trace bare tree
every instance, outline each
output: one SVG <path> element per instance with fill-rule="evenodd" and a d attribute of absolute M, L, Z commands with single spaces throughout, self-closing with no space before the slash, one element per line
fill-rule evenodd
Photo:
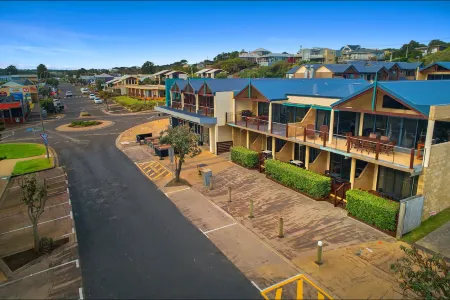
<path fill-rule="evenodd" d="M 37 254 L 40 251 L 39 246 L 38 221 L 44 210 L 47 198 L 47 186 L 44 178 L 43 184 L 39 184 L 34 173 L 33 175 L 23 176 L 19 179 L 19 183 L 21 188 L 22 194 L 21 201 L 27 206 L 27 210 L 29 218 L 32 223 L 34 240 L 34 250 Z"/>

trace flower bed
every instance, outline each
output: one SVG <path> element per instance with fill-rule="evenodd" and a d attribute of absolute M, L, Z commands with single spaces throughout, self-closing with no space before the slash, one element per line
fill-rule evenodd
<path fill-rule="evenodd" d="M 258 164 L 258 152 L 251 150 L 241 146 L 231 147 L 231 160 L 236 163 L 244 167 L 249 168 L 256 168 Z"/>
<path fill-rule="evenodd" d="M 329 177 L 318 174 L 277 160 L 265 160 L 265 170 L 267 175 L 278 182 L 286 186 L 317 199 L 325 198 L 329 195 L 331 187 L 331 180 Z"/>
<path fill-rule="evenodd" d="M 351 215 L 371 225 L 373 225 L 382 230 L 396 231 L 397 223 L 397 215 L 400 207 L 399 203 L 376 196 L 366 191 L 353 189 L 346 192 L 347 203 L 346 208 Z"/>

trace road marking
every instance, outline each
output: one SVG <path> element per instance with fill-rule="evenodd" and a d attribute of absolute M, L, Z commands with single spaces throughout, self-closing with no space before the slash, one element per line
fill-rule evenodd
<path fill-rule="evenodd" d="M 262 291 L 255 282 L 251 281 L 252 285 L 253 284 L 261 293 Z"/>
<path fill-rule="evenodd" d="M 190 187 L 186 187 L 188 188 L 179 189 L 181 190 L 172 191 L 165 193 L 166 196 L 173 193 L 179 192 L 190 189 Z"/>
<path fill-rule="evenodd" d="M 70 198 L 68 202 L 65 202 L 57 204 L 51 206 L 47 206 L 46 208 L 50 208 L 63 205 L 69 204 L 70 206 Z"/>
<path fill-rule="evenodd" d="M 237 224 L 238 223 L 233 223 L 231 224 L 230 224 L 217 228 L 207 231 L 202 231 L 205 235 L 212 232 L 225 228 L 232 226 Z"/>
<path fill-rule="evenodd" d="M 41 274 L 54 269 L 59 268 L 66 265 L 73 263 L 78 263 L 78 259 L 77 259 L 59 265 L 34 273 L 18 279 L 8 282 L 5 283 L 0 285 L 0 288 L 11 284 L 22 280 L 33 276 Z"/>
<path fill-rule="evenodd" d="M 71 217 L 70 213 L 69 215 L 68 215 L 54 219 L 42 222 L 37 224 L 38 226 L 40 225 L 54 221 L 55 221 L 66 218 Z M 31 225 L 16 229 L 6 232 L 0 233 L 0 235 L 3 235 L 14 232 L 29 228 L 30 228 L 33 226 Z"/>
<path fill-rule="evenodd" d="M 80 286 L 79 291 L 79 299 L 81 300 L 85 299 L 83 297 L 83 290 Z"/>

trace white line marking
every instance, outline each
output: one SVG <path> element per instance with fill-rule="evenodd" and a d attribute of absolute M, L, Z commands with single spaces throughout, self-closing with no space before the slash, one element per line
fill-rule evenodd
<path fill-rule="evenodd" d="M 80 298 L 78 299 L 83 300 L 84 299 L 83 296 L 83 292 L 81 286 L 79 289 L 79 296 Z"/>
<path fill-rule="evenodd" d="M 68 203 L 69 201 L 70 206 L 71 205 L 71 201 L 69 197 Z"/>
<path fill-rule="evenodd" d="M 373 252 L 371 249 L 366 247 L 366 248 L 369 252 Z"/>
<path fill-rule="evenodd" d="M 70 214 L 70 218 L 73 219 L 73 214 L 71 210 Z"/>
<path fill-rule="evenodd" d="M 70 206 L 70 198 L 68 202 L 67 202 L 56 204 L 51 206 L 47 206 L 46 208 L 50 208 L 63 205 L 69 204 Z"/>
<path fill-rule="evenodd" d="M 267 290 L 272 288 L 273 287 L 283 283 L 293 278 L 302 274 L 303 273 L 299 273 L 299 274 L 292 276 L 284 280 L 274 284 L 260 291 L 263 292 Z"/>
<path fill-rule="evenodd" d="M 179 192 L 190 189 L 190 187 L 186 187 L 188 188 L 179 189 L 181 190 L 172 191 L 165 193 L 166 196 L 173 193 Z"/>
<path fill-rule="evenodd" d="M 6 232 L 0 233 L 0 235 L 3 235 L 14 232 L 28 228 L 31 228 L 32 226 L 31 224 L 30 226 L 26 226 L 21 228 L 16 229 Z M 67 215 L 65 216 L 50 220 L 39 223 L 38 222 L 38 226 L 43 224 L 58 220 L 66 218 L 71 216 L 69 215 Z"/>
<path fill-rule="evenodd" d="M 218 228 L 215 228 L 215 229 L 203 232 L 204 231 L 201 231 L 205 234 L 212 232 L 228 227 L 238 224 L 236 223 L 231 223 L 233 224 L 229 224 Z"/>
<path fill-rule="evenodd" d="M 79 268 L 79 259 L 76 259 L 76 267 Z"/>
<path fill-rule="evenodd" d="M 71 233 L 65 234 L 60 237 L 67 237 L 74 234 L 72 231 Z"/>
<path fill-rule="evenodd" d="M 60 265 L 49 268 L 32 274 L 26 276 L 9 282 L 3 283 L 5 284 L 0 285 L 0 288 L 11 284 L 22 280 L 39 274 L 55 269 L 72 263 L 75 263 L 79 260 L 72 260 L 74 261 L 67 262 Z"/>
<path fill-rule="evenodd" d="M 67 186 L 67 192 L 69 195 L 69 188 Z"/>
<path fill-rule="evenodd" d="M 252 284 L 261 292 L 262 291 L 257 285 L 255 282 L 251 281 Z"/>

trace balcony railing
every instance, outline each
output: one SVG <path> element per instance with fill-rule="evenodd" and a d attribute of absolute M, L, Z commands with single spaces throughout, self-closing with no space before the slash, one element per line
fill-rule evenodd
<path fill-rule="evenodd" d="M 213 117 L 214 115 L 214 109 L 213 107 L 205 106 L 199 106 L 199 111 L 198 109 L 197 113 L 204 116 L 209 116 Z"/>
<path fill-rule="evenodd" d="M 194 104 L 185 103 L 184 105 L 184 109 L 182 110 L 194 113 L 196 113 L 196 105 Z"/>
<path fill-rule="evenodd" d="M 353 137 L 334 134 L 330 142 L 329 135 L 329 128 L 325 131 L 316 130 L 312 128 L 308 128 L 297 123 L 292 123 L 284 124 L 272 122 L 271 126 L 269 126 L 269 121 L 259 117 L 252 116 L 250 117 L 244 116 L 240 113 L 235 114 L 227 113 L 226 118 L 226 123 L 235 125 L 264 133 L 269 133 L 289 140 L 315 144 L 319 146 L 335 149 L 347 153 L 352 154 L 352 156 L 360 156 L 398 165 L 407 168 L 412 169 L 417 165 L 421 164 L 422 160 L 416 157 L 414 148 L 404 148 L 395 145 L 391 142 L 359 136 Z"/>
<path fill-rule="evenodd" d="M 174 109 L 182 109 L 182 103 L 180 102 L 172 101 L 172 103 L 171 107 Z"/>

